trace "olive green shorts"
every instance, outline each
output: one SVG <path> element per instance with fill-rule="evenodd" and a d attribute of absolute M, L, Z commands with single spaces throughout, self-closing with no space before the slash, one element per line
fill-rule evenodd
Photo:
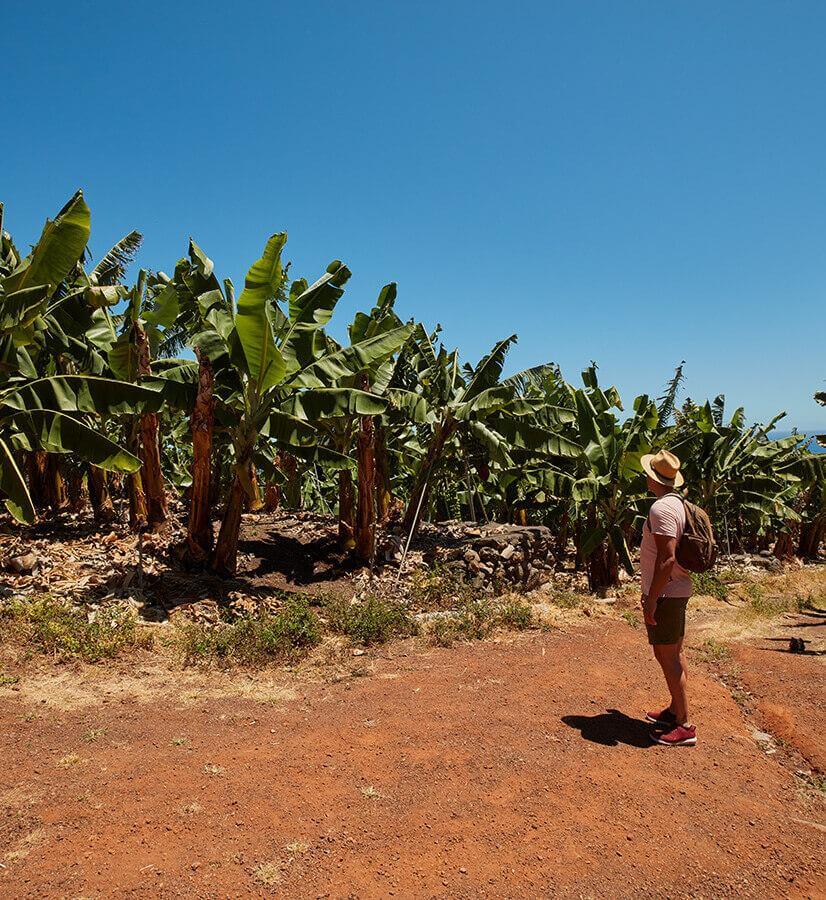
<path fill-rule="evenodd" d="M 686 609 L 689 598 L 659 597 L 654 617 L 657 623 L 653 626 L 646 624 L 649 644 L 674 644 L 684 637 L 685 631 Z"/>

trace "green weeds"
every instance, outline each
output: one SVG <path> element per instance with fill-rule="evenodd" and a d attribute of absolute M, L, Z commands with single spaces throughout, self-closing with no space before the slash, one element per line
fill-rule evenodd
<path fill-rule="evenodd" d="M 139 632 L 134 615 L 124 609 L 113 607 L 96 611 L 90 618 L 84 610 L 48 596 L 12 600 L 0 608 L 0 632 L 20 643 L 30 651 L 45 654 L 59 660 L 81 659 L 87 662 L 96 662 L 116 655 L 126 649 L 146 648 L 152 644 L 151 635 Z"/>
<path fill-rule="evenodd" d="M 731 652 L 728 646 L 710 638 L 703 643 L 696 651 L 700 659 L 708 663 L 721 663 L 731 658 Z"/>
<path fill-rule="evenodd" d="M 367 645 L 382 643 L 393 637 L 407 637 L 417 633 L 416 624 L 404 606 L 399 603 L 374 596 L 369 596 L 362 601 L 353 603 L 340 599 L 327 601 L 326 612 L 329 626 L 332 631 L 345 635 L 357 642 Z"/>
<path fill-rule="evenodd" d="M 240 664 L 249 665 L 262 665 L 272 661 L 284 661 L 297 658 L 321 640 L 321 630 L 318 618 L 309 608 L 307 600 L 290 596 L 282 609 L 273 614 L 265 613 L 241 616 L 233 621 L 212 626 L 193 622 L 182 627 L 179 634 L 179 642 L 186 664 L 215 662 L 224 665 Z"/>
<path fill-rule="evenodd" d="M 727 601 L 730 589 L 729 584 L 723 577 L 723 573 L 716 574 L 712 572 L 705 572 L 703 573 L 692 573 L 691 577 L 692 579 L 694 593 L 707 596 L 711 596 L 721 601 Z"/>
<path fill-rule="evenodd" d="M 464 600 L 450 613 L 435 620 L 430 629 L 430 640 L 438 646 L 450 646 L 455 640 L 480 640 L 488 637 L 497 626 L 520 630 L 524 630 L 533 627 L 533 615 L 529 605 L 517 597 L 510 597 L 500 603 L 488 597 L 472 597 Z"/>

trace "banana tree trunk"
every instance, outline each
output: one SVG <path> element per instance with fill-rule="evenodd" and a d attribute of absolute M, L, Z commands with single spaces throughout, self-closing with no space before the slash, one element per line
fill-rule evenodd
<path fill-rule="evenodd" d="M 210 562 L 210 568 L 218 574 L 225 576 L 234 576 L 237 569 L 237 551 L 245 492 L 240 479 L 236 473 L 222 520 L 217 541 Z"/>
<path fill-rule="evenodd" d="M 456 423 L 449 418 L 437 427 L 424 458 L 418 470 L 403 521 L 404 532 L 416 534 L 426 509 L 428 496 L 430 488 L 430 476 L 441 457 L 446 442 L 456 428 Z"/>
<path fill-rule="evenodd" d="M 778 535 L 773 548 L 773 553 L 776 558 L 783 561 L 791 561 L 794 557 L 794 542 L 793 535 L 789 530 Z"/>
<path fill-rule="evenodd" d="M 214 538 L 210 514 L 210 491 L 212 479 L 211 465 L 212 443 L 214 420 L 213 370 L 208 356 L 196 350 L 199 364 L 199 381 L 195 405 L 190 420 L 193 447 L 192 480 L 187 539 L 188 556 L 192 562 L 201 564 L 207 560 L 214 544 Z"/>
<path fill-rule="evenodd" d="M 272 513 L 277 511 L 280 503 L 280 488 L 278 484 L 269 481 L 265 484 L 264 497 L 264 508 L 265 512 Z"/>
<path fill-rule="evenodd" d="M 298 470 L 298 463 L 296 458 L 290 453 L 284 453 L 282 456 L 282 463 L 281 467 L 287 476 L 283 499 L 287 507 L 293 509 L 301 509 L 301 481 Z"/>
<path fill-rule="evenodd" d="M 359 558 L 367 563 L 372 564 L 375 551 L 376 523 L 375 488 L 376 484 L 375 439 L 374 421 L 372 416 L 361 416 L 357 450 L 358 482 L 358 502 L 356 536 L 356 551 Z M 365 377 L 362 390 L 369 390 L 369 383 Z"/>
<path fill-rule="evenodd" d="M 375 427 L 375 443 L 374 450 L 376 490 L 376 512 L 377 520 L 381 525 L 387 522 L 391 508 L 392 496 L 386 441 L 386 428 L 378 423 Z"/>
<path fill-rule="evenodd" d="M 83 480 L 83 471 L 73 466 L 68 473 L 66 480 L 66 484 L 69 508 L 74 513 L 81 513 L 85 508 L 87 504 L 87 497 Z"/>
<path fill-rule="evenodd" d="M 251 489 L 251 494 L 249 495 L 248 502 L 250 511 L 258 511 L 263 507 L 263 503 L 258 478 L 257 470 L 253 462 L 250 460 L 249 469 L 249 477 Z"/>
<path fill-rule="evenodd" d="M 147 510 L 146 501 L 140 469 L 127 476 L 127 487 L 129 502 L 129 518 L 130 528 L 135 531 L 145 528 L 147 523 Z M 127 428 L 127 437 L 126 446 L 133 455 L 140 455 L 140 448 L 139 429 L 136 422 L 132 422 Z"/>
<path fill-rule="evenodd" d="M 141 469 L 142 483 L 146 498 L 147 516 L 148 527 L 154 528 L 166 522 L 169 516 L 161 464 L 158 431 L 158 416 L 155 412 L 143 414 L 140 418 L 140 427 L 142 450 L 142 465 Z M 140 378 L 151 374 L 149 341 L 145 331 L 138 321 L 133 326 L 133 339 L 136 346 L 138 358 L 138 370 Z"/>
<path fill-rule="evenodd" d="M 619 586 L 619 560 L 616 551 L 610 541 L 603 541 L 591 554 L 587 560 L 587 570 L 589 582 L 589 586 L 592 591 L 597 591 Z"/>
<path fill-rule="evenodd" d="M 826 536 L 826 513 L 822 513 L 815 517 L 812 521 L 804 523 L 801 529 L 800 537 L 798 547 L 798 555 L 805 559 L 813 560 L 817 559 L 820 545 Z"/>
<path fill-rule="evenodd" d="M 67 495 L 66 486 L 61 470 L 61 459 L 60 454 L 46 453 L 46 460 L 45 481 L 47 502 L 53 513 L 57 513 L 68 508 L 69 503 Z"/>
<path fill-rule="evenodd" d="M 341 469 L 338 474 L 339 482 L 338 527 L 339 542 L 343 549 L 351 549 L 354 544 L 354 530 L 355 526 L 354 515 L 354 491 L 351 473 L 349 469 Z"/>
<path fill-rule="evenodd" d="M 109 493 L 104 470 L 90 464 L 87 468 L 87 478 L 89 497 L 95 520 L 101 522 L 110 521 L 115 518 L 115 510 Z"/>
<path fill-rule="evenodd" d="M 39 449 L 26 453 L 26 467 L 29 492 L 36 509 L 41 511 L 45 509 L 48 504 L 48 493 L 46 484 L 47 458 L 47 452 Z"/>

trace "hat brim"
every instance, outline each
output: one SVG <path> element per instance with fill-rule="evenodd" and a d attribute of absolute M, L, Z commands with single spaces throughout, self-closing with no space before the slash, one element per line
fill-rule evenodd
<path fill-rule="evenodd" d="M 655 454 L 646 454 L 641 457 L 641 465 L 644 471 L 655 481 L 664 486 L 675 488 L 681 487 L 685 482 L 682 473 L 678 470 L 674 479 L 669 481 L 653 469 L 651 462 Z"/>

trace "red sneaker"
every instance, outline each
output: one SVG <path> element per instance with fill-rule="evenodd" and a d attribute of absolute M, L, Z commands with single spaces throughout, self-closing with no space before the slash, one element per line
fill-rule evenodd
<path fill-rule="evenodd" d="M 668 707 L 660 712 L 646 712 L 645 717 L 648 722 L 671 729 L 675 727 L 677 723 L 675 715 Z"/>
<path fill-rule="evenodd" d="M 693 746 L 697 744 L 696 731 L 696 726 L 690 725 L 678 725 L 672 730 L 656 738 L 656 742 L 662 745 L 671 746 Z"/>

